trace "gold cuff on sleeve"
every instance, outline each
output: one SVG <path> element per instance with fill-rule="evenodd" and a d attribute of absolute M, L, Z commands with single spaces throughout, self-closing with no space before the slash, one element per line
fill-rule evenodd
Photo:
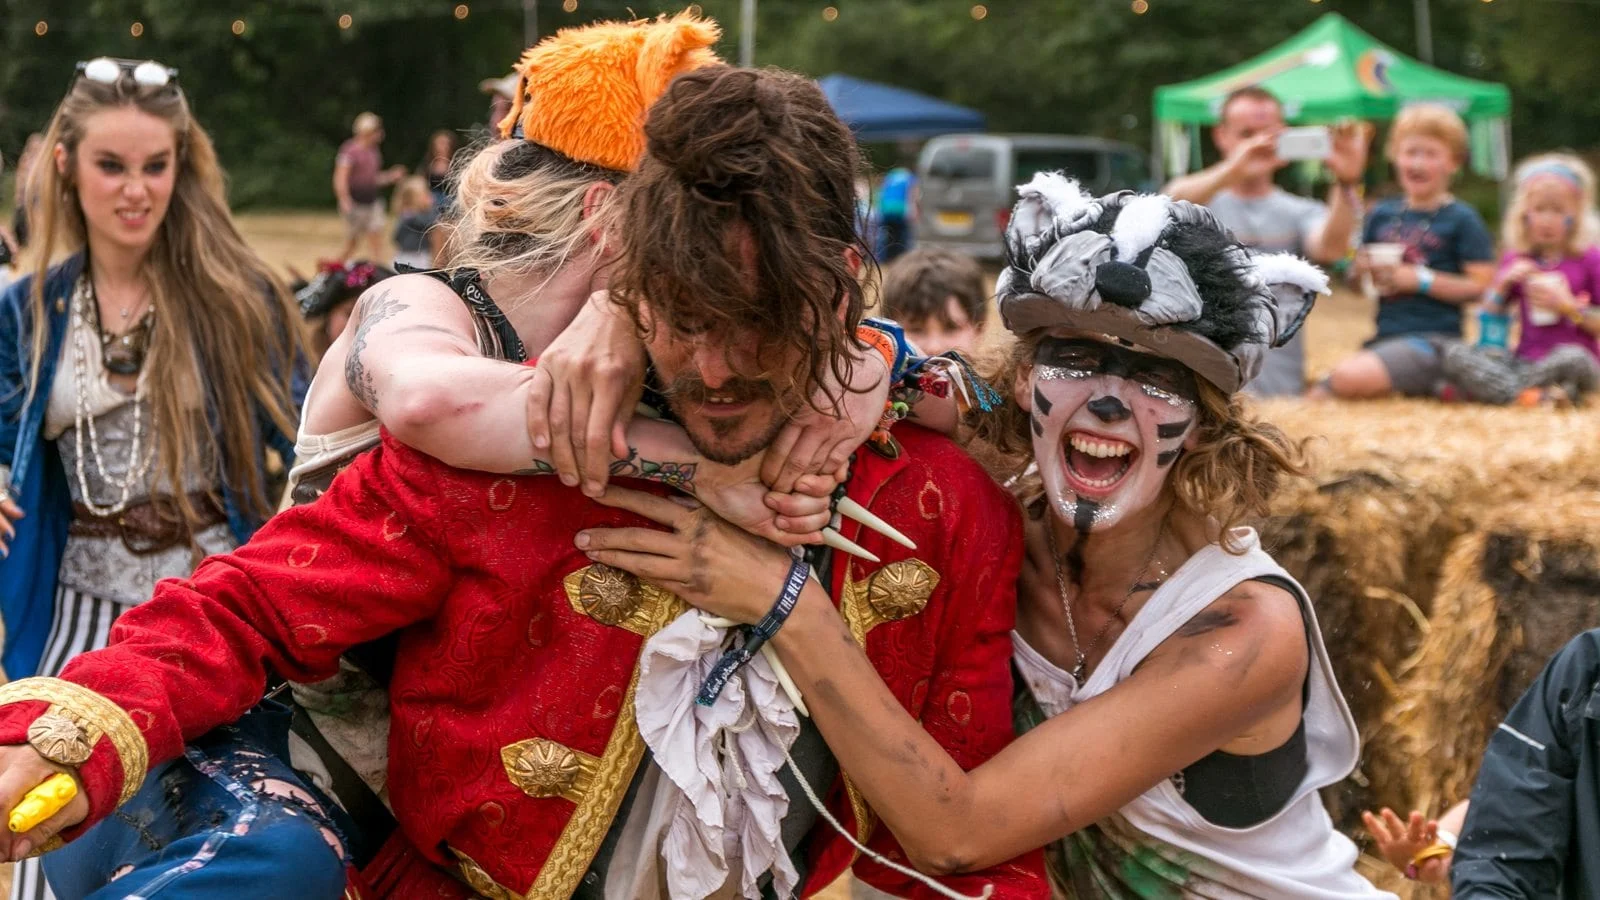
<path fill-rule="evenodd" d="M 149 753 L 145 738 L 126 711 L 105 697 L 83 686 L 57 678 L 29 677 L 0 686 L 0 704 L 28 701 L 42 701 L 51 705 L 40 720 L 52 717 L 45 723 L 53 727 L 40 730 L 41 736 L 58 737 L 65 735 L 64 718 L 79 728 L 88 747 L 92 749 L 102 736 L 109 739 L 123 769 L 122 789 L 116 805 L 120 807 L 139 790 L 148 771 Z M 30 728 L 30 743 L 35 730 Z"/>

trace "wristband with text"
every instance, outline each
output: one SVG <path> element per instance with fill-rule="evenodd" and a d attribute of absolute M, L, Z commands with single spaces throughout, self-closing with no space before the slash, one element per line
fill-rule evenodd
<path fill-rule="evenodd" d="M 795 608 L 810 573 L 810 567 L 799 548 L 795 548 L 790 568 L 782 589 L 772 609 L 757 624 L 740 627 L 744 642 L 739 646 L 729 650 L 713 667 L 704 680 L 697 694 L 696 703 L 702 706 L 712 706 L 731 677 L 743 666 L 748 663 L 765 643 L 773 637 Z"/>

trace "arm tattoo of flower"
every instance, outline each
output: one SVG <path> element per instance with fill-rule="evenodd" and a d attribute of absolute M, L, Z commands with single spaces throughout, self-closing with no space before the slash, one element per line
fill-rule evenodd
<path fill-rule="evenodd" d="M 648 460 L 639 456 L 637 448 L 630 446 L 628 458 L 615 460 L 609 465 L 609 474 L 613 477 L 626 477 L 659 482 L 690 494 L 694 494 L 697 463 Z M 556 470 L 552 464 L 542 459 L 533 459 L 527 468 L 516 470 L 513 474 L 526 476 L 555 474 Z"/>
<path fill-rule="evenodd" d="M 612 461 L 609 473 L 614 477 L 630 477 L 659 482 L 690 494 L 694 493 L 697 465 L 693 463 L 648 460 L 639 456 L 637 448 L 630 446 L 628 458 Z"/>
<path fill-rule="evenodd" d="M 383 290 L 369 300 L 364 299 L 358 304 L 356 312 L 360 319 L 348 354 L 345 361 L 345 375 L 348 387 L 360 402 L 370 410 L 377 411 L 378 401 L 373 378 L 363 359 L 370 330 L 380 322 L 409 307 L 398 298 L 393 297 L 391 290 Z"/>

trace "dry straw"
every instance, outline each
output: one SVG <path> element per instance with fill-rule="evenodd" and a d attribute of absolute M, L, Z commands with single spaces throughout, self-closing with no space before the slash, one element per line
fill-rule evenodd
<path fill-rule="evenodd" d="M 1600 412 L 1443 405 L 1423 401 L 1393 400 L 1361 404 L 1264 401 L 1260 412 L 1294 436 L 1314 438 L 1316 477 L 1283 492 L 1262 532 L 1270 549 L 1312 594 L 1342 688 L 1363 731 L 1364 759 L 1354 776 L 1325 795 L 1335 820 L 1355 834 L 1359 809 L 1384 805 L 1436 815 L 1469 792 L 1488 733 L 1549 656 L 1577 631 L 1600 624 L 1600 485 Z M 1411 889 L 1379 865 L 1367 871 L 1408 898 Z"/>

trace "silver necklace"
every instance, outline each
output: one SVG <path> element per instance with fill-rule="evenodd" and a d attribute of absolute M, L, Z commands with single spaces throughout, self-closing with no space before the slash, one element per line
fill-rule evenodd
<path fill-rule="evenodd" d="M 1076 661 L 1071 673 L 1075 682 L 1082 686 L 1087 672 L 1089 655 L 1096 650 L 1141 583 L 1141 578 L 1152 564 L 1166 531 L 1165 519 L 1147 556 L 1122 599 L 1086 648 L 1080 643 L 1064 574 L 1062 570 L 1053 524 L 1047 519 L 1045 523 L 1048 544 L 1059 594 L 1073 645 Z"/>
<path fill-rule="evenodd" d="M 76 459 L 75 472 L 85 507 L 95 515 L 104 517 L 118 514 L 127 509 L 135 488 L 144 484 L 154 458 L 154 440 L 147 449 L 143 448 L 143 384 L 137 381 L 132 401 L 134 406 L 129 470 L 118 480 L 108 475 L 93 417 L 89 414 L 88 353 L 85 336 L 89 326 L 89 304 L 96 303 L 91 282 L 86 275 L 79 282 L 73 309 L 75 397 L 75 439 Z M 101 480 L 110 484 L 121 496 L 111 505 L 103 507 L 95 504 L 86 475 L 85 432 L 93 461 Z"/>

